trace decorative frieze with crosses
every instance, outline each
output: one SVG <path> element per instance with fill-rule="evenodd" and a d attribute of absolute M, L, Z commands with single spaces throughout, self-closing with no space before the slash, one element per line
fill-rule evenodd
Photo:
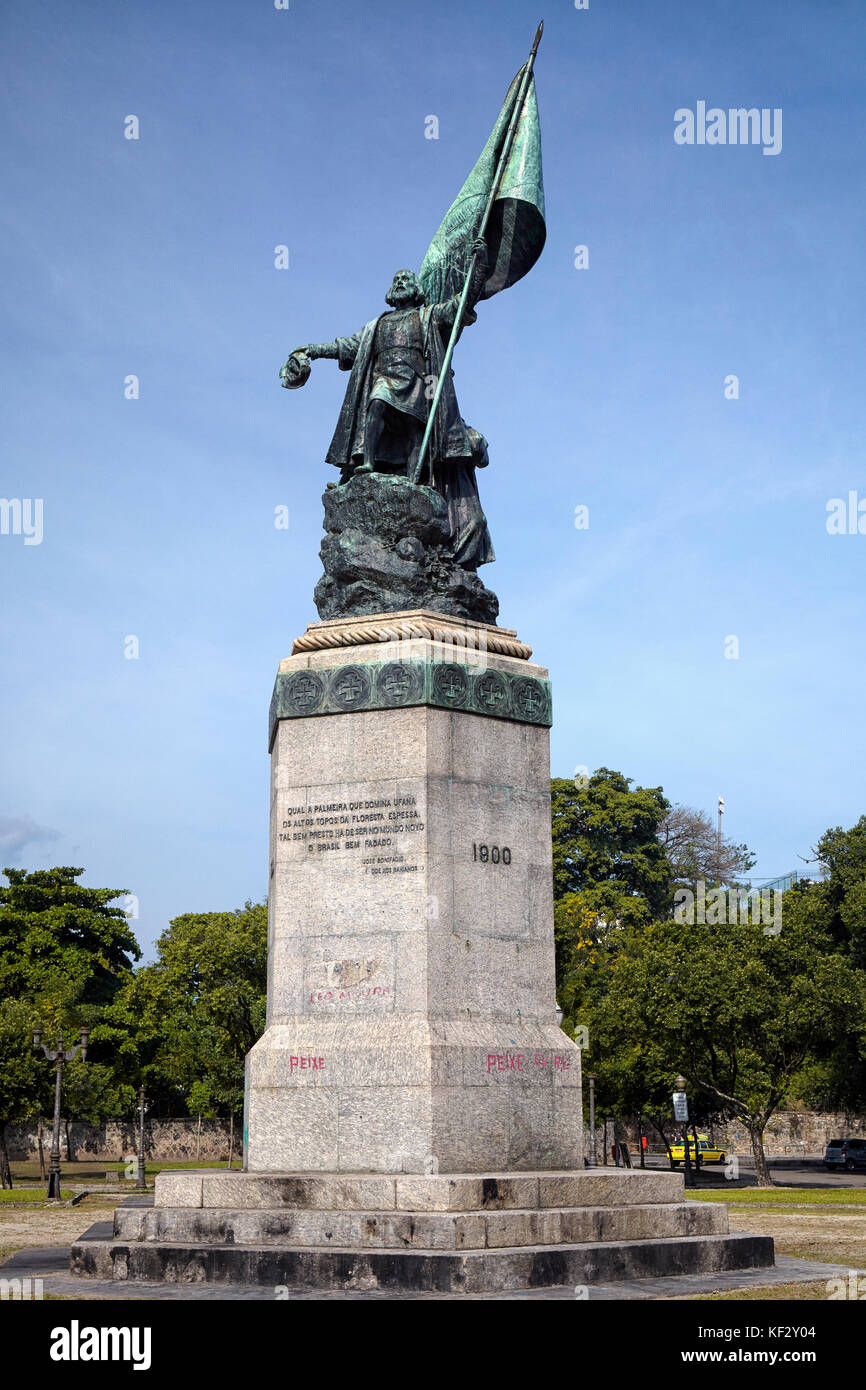
<path fill-rule="evenodd" d="M 535 677 L 451 662 L 395 661 L 382 663 L 356 664 L 279 673 L 275 686 L 270 711 L 270 743 L 279 720 L 421 705 L 429 705 L 484 716 L 549 727 L 552 722 L 550 682 Z"/>

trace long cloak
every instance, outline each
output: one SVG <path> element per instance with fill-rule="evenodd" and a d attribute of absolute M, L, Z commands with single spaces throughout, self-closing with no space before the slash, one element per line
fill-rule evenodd
<path fill-rule="evenodd" d="M 351 373 L 336 429 L 326 456 L 326 462 L 342 469 L 350 467 L 352 462 L 364 456 L 364 439 L 368 404 L 374 379 L 374 348 L 376 328 L 382 316 L 377 316 L 351 337 L 337 337 L 339 367 Z M 458 406 L 453 384 L 453 372 L 449 369 L 438 407 L 432 435 L 430 456 L 432 460 L 471 459 L 472 445 Z M 427 374 L 437 380 L 441 374 L 447 341 L 456 316 L 459 295 L 441 303 L 423 306 L 419 309 Z M 469 309 L 464 316 L 464 327 L 477 321 L 475 313 Z"/>

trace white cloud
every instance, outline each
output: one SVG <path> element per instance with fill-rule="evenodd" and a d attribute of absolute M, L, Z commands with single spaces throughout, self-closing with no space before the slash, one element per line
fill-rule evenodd
<path fill-rule="evenodd" d="M 59 838 L 59 832 L 52 828 L 39 825 L 29 816 L 0 816 L 0 862 L 13 864 L 19 859 L 24 848 L 37 842 L 53 841 Z"/>

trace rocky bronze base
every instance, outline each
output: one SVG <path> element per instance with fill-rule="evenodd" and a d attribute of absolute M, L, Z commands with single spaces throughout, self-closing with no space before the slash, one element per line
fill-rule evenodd
<path fill-rule="evenodd" d="M 773 1266 L 774 1256 L 771 1238 L 729 1233 L 724 1206 L 684 1201 L 682 1174 L 597 1169 L 572 1172 L 440 1176 L 165 1173 L 157 1176 L 155 1208 L 118 1208 L 112 1241 L 84 1237 L 72 1248 L 71 1269 L 78 1276 L 102 1279 L 280 1285 L 288 1289 L 424 1291 L 471 1294 Z"/>
<path fill-rule="evenodd" d="M 355 475 L 345 483 L 328 489 L 323 496 L 326 535 L 319 550 L 325 572 L 313 593 L 320 618 L 351 617 L 421 608 L 494 625 L 499 609 L 498 598 L 479 579 L 477 573 L 455 563 L 448 553 L 449 529 L 446 502 L 434 488 L 414 485 L 403 477 L 372 473 Z"/>

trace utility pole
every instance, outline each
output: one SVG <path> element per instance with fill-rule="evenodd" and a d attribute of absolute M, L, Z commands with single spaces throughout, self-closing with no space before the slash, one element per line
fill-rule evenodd
<path fill-rule="evenodd" d="M 722 819 L 725 809 L 725 799 L 719 794 L 718 801 L 717 847 L 717 868 L 718 886 L 721 887 L 722 877 Z"/>

